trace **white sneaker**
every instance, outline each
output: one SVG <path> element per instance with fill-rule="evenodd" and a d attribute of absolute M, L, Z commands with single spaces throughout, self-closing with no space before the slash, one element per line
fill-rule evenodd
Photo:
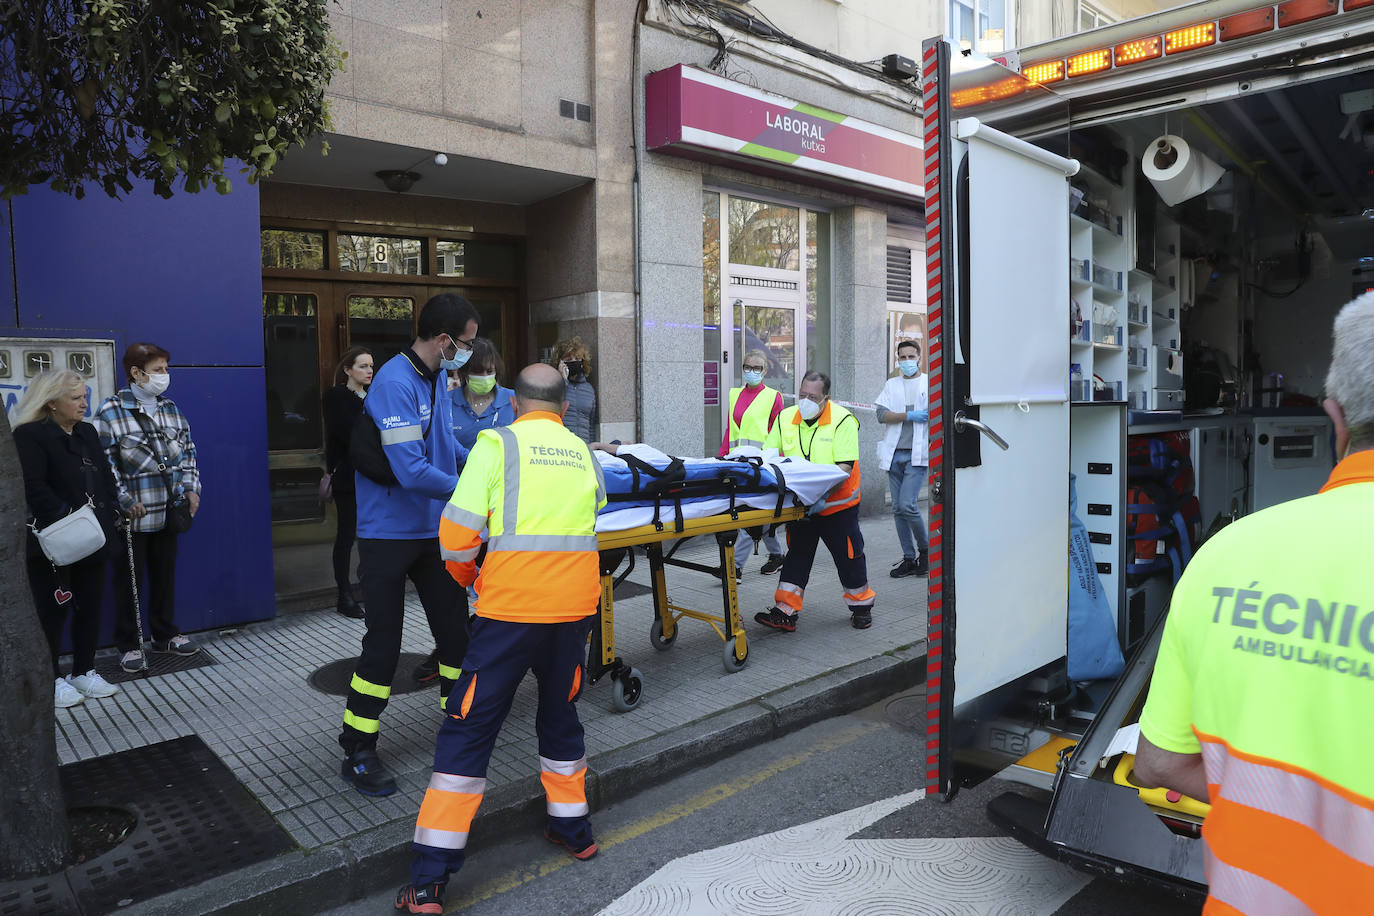
<path fill-rule="evenodd" d="M 88 698 L 104 698 L 112 696 L 119 692 L 119 688 L 105 680 L 101 675 L 94 670 L 90 670 L 84 675 L 75 675 L 68 678 L 70 684 L 83 695 Z"/>
<path fill-rule="evenodd" d="M 68 708 L 84 702 L 85 696 L 71 685 L 65 678 L 58 677 L 55 684 L 55 708 Z"/>

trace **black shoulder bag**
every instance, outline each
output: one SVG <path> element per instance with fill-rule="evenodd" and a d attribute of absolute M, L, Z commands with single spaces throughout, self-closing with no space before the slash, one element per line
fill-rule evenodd
<path fill-rule="evenodd" d="M 166 455 L 154 450 L 151 443 L 155 439 L 167 440 L 168 438 L 149 418 L 136 408 L 133 415 L 149 438 L 149 449 L 157 463 L 167 494 L 167 500 L 165 510 L 165 529 L 174 534 L 185 533 L 191 529 L 193 522 L 189 499 L 184 493 L 178 495 L 175 490 Z"/>

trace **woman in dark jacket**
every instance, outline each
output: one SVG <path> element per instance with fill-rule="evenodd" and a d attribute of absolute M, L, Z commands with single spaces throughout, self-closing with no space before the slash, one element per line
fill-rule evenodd
<path fill-rule="evenodd" d="M 325 428 L 325 456 L 327 473 L 331 475 L 332 494 L 336 506 L 337 528 L 333 551 L 333 565 L 338 594 L 337 611 L 350 618 L 363 618 L 364 610 L 352 594 L 350 573 L 353 545 L 356 537 L 357 509 L 354 470 L 349 457 L 349 447 L 353 427 L 363 412 L 363 399 L 374 375 L 373 358 L 370 351 L 362 347 L 353 347 L 345 352 L 335 372 L 335 386 L 327 391 L 323 398 L 323 416 Z"/>
<path fill-rule="evenodd" d="M 71 370 L 51 370 L 36 377 L 15 410 L 14 435 L 24 480 L 27 504 L 35 526 L 41 530 L 92 501 L 105 533 L 107 546 L 68 566 L 54 567 L 43 553 L 31 530 L 28 538 L 27 571 L 34 600 L 49 646 L 55 683 L 55 707 L 71 707 L 89 698 L 110 697 L 119 691 L 93 670 L 108 552 L 117 546 L 118 503 L 112 470 L 94 427 L 83 420 L 88 406 L 85 379 Z M 60 677 L 58 659 L 68 609 L 72 611 L 73 675 Z"/>

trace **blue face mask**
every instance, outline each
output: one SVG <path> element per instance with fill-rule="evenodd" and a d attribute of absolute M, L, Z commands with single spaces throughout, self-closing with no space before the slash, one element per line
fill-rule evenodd
<path fill-rule="evenodd" d="M 461 369 L 468 361 L 472 353 L 471 349 L 465 349 L 455 344 L 455 355 L 451 358 L 444 357 L 441 350 L 440 368 L 451 371 Z"/>
<path fill-rule="evenodd" d="M 763 378 L 763 371 L 743 370 L 743 377 L 745 384 L 749 386 L 755 386 L 761 383 Z"/>
<path fill-rule="evenodd" d="M 919 372 L 919 360 L 900 360 L 898 365 L 901 372 L 904 377 L 913 377 Z"/>

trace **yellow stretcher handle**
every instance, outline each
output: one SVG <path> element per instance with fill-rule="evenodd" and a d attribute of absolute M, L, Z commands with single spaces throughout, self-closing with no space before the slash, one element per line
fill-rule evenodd
<path fill-rule="evenodd" d="M 1143 788 L 1132 779 L 1135 755 L 1127 753 L 1122 754 L 1113 774 L 1114 781 L 1120 785 L 1136 789 L 1144 802 L 1153 807 L 1176 811 L 1204 820 L 1210 811 L 1210 805 L 1174 791 L 1161 788 Z"/>

